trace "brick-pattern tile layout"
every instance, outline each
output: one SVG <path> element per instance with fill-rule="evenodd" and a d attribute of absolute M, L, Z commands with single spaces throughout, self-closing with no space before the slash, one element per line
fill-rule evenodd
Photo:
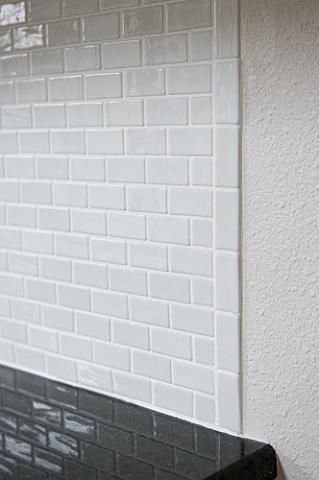
<path fill-rule="evenodd" d="M 239 325 L 239 97 L 238 0 L 80 0 L 2 0 L 0 10 L 0 362 L 104 392 L 199 422 L 240 432 Z M 57 437 L 49 440 L 58 447 Z"/>

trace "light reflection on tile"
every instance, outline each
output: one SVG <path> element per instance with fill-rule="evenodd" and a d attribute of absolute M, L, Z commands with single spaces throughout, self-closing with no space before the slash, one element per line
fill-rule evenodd
<path fill-rule="evenodd" d="M 21 2 L 15 3 L 10 2 L 0 5 L 0 26 L 8 25 L 25 22 L 26 19 L 25 2 Z"/>
<path fill-rule="evenodd" d="M 0 52 L 7 52 L 11 51 L 12 46 L 11 45 L 11 35 L 10 31 L 5 31 L 7 32 L 1 32 L 0 35 Z"/>
<path fill-rule="evenodd" d="M 21 27 L 14 30 L 14 45 L 15 49 L 24 49 L 37 47 L 41 47 L 44 45 L 43 34 L 43 25 L 37 26 Z"/>

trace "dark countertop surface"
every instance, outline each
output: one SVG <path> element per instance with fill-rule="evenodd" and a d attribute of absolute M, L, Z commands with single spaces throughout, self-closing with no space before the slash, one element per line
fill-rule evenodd
<path fill-rule="evenodd" d="M 45 479 L 90 480 L 238 480 L 271 480 L 276 478 L 276 456 L 271 446 L 221 433 L 184 421 L 108 397 L 15 370 L 0 366 L 0 480 L 41 480 Z"/>

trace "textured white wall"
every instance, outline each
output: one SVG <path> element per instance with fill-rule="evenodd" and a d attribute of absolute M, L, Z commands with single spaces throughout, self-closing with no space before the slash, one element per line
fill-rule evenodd
<path fill-rule="evenodd" d="M 315 0 L 241 0 L 244 114 L 244 140 L 243 169 L 244 185 L 243 248 L 244 294 L 243 357 L 244 387 L 244 434 L 268 441 L 277 449 L 283 472 L 280 477 L 292 480 L 317 480 L 319 473 L 319 367 L 318 363 L 319 349 L 318 305 L 319 275 L 319 144 L 318 140 L 319 124 L 319 2 Z"/>
<path fill-rule="evenodd" d="M 25 0 L 0 2 L 0 80 L 1 124 L 0 143 L 0 221 L 1 275 L 0 359 L 4 362 L 112 394 L 236 432 L 240 432 L 239 379 L 238 193 L 239 121 L 238 80 L 238 0 L 193 0 L 185 2 L 166 0 Z"/>

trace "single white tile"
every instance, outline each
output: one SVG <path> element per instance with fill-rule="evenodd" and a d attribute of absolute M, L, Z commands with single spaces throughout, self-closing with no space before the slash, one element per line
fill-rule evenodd
<path fill-rule="evenodd" d="M 239 375 L 226 372 L 219 372 L 217 374 L 217 395 L 218 415 L 217 419 L 219 427 L 225 428 L 238 434 L 241 430 L 241 414 L 240 379 Z"/>
<path fill-rule="evenodd" d="M 159 64 L 172 63 L 185 62 L 187 59 L 187 38 L 185 34 L 181 35 L 173 35 L 145 38 L 145 59 L 146 65 L 154 65 Z"/>
<path fill-rule="evenodd" d="M 216 44 L 217 58 L 222 58 L 237 57 L 239 50 L 239 21 L 238 14 L 239 16 L 238 8 L 239 10 L 238 0 L 226 0 L 221 2 L 219 1 L 216 2 Z"/>
<path fill-rule="evenodd" d="M 215 93 L 214 98 L 215 120 L 217 124 L 240 124 L 239 99 L 239 66 L 238 61 L 224 61 L 226 62 L 217 63 L 215 67 Z"/>
<path fill-rule="evenodd" d="M 240 306 L 239 271 L 239 258 L 238 254 L 231 252 L 217 252 L 215 255 L 216 272 L 215 295 L 215 304 L 217 309 L 220 310 L 229 312 L 238 313 Z"/>
<path fill-rule="evenodd" d="M 163 12 L 162 7 L 158 6 L 156 7 L 139 9 L 137 10 L 129 10 L 124 12 L 124 36 L 133 36 L 150 34 L 161 33 L 163 30 Z"/>
<path fill-rule="evenodd" d="M 102 46 L 102 61 L 104 69 L 119 68 L 123 68 L 131 66 L 137 66 L 141 65 L 141 44 L 140 40 L 135 40 L 131 41 L 119 42 L 114 42 L 106 44 Z"/>
<path fill-rule="evenodd" d="M 215 193 L 215 221 L 216 231 L 215 244 L 216 248 L 221 249 L 238 251 L 239 247 L 239 238 L 240 234 L 239 227 L 239 202 L 240 200 L 238 191 L 217 190 Z"/>
<path fill-rule="evenodd" d="M 222 313 L 216 313 L 216 333 L 217 355 L 217 365 L 219 369 L 230 371 L 234 373 L 240 373 L 240 317 L 237 315 L 233 315 Z"/>
<path fill-rule="evenodd" d="M 239 187 L 239 155 L 240 131 L 238 127 L 217 127 L 215 130 L 215 179 L 217 186 L 232 187 Z"/>
<path fill-rule="evenodd" d="M 195 1 L 190 1 L 186 2 L 174 3 L 168 5 L 168 31 L 175 31 L 194 28 L 210 26 L 212 22 L 211 2 L 208 0 L 197 0 Z"/>

